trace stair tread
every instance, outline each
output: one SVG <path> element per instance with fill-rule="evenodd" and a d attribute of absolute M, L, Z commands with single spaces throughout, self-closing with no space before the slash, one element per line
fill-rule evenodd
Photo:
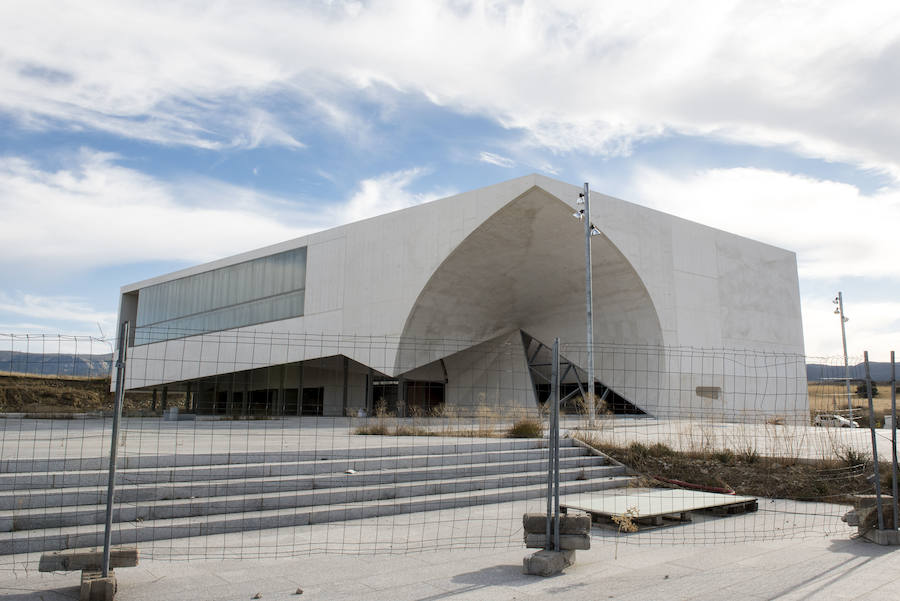
<path fill-rule="evenodd" d="M 362 484 L 355 486 L 315 488 L 310 489 L 221 495 L 182 499 L 151 500 L 123 503 L 130 508 L 147 508 L 160 506 L 167 507 L 201 505 L 220 503 L 235 503 L 283 498 L 296 498 L 308 496 L 349 495 L 370 489 L 401 490 L 422 486 L 435 487 L 458 484 L 462 489 L 474 482 L 501 482 L 505 479 L 522 479 L 531 476 L 543 476 L 547 473 L 543 469 L 534 471 L 485 475 L 379 484 Z M 79 513 L 104 511 L 105 507 L 105 500 L 98 504 L 75 505 L 62 507 L 36 508 L 13 510 L 13 518 L 75 515 Z M 560 469 L 561 475 L 571 475 L 583 471 L 582 467 Z M 614 466 L 595 466 L 613 471 L 621 471 L 622 468 Z M 513 488 L 502 484 L 486 490 L 495 490 Z M 457 494 L 472 491 L 463 489 L 462 491 L 435 494 Z M 594 477 L 594 479 L 613 477 L 604 475 Z M 351 479 L 359 474 L 347 475 Z M 377 502 L 377 499 L 365 502 Z"/>
<path fill-rule="evenodd" d="M 194 485 L 203 486 L 221 486 L 230 483 L 250 483 L 255 482 L 327 479 L 347 475 L 343 469 L 332 472 L 320 472 L 313 474 L 292 474 L 243 477 L 238 474 L 236 477 L 205 480 L 170 480 L 159 482 L 128 482 L 117 479 L 116 490 L 172 488 Z M 432 470 L 431 472 L 465 470 L 476 471 L 502 464 L 499 462 L 479 462 L 479 463 L 397 468 L 388 468 L 357 470 L 354 476 L 361 477 L 372 475 L 394 474 L 403 475 Z M 29 489 L 36 494 L 45 495 L 49 492 L 59 494 L 85 494 L 101 491 L 105 492 L 107 488 L 106 484 L 98 485 L 58 487 L 51 489 Z M 596 460 L 598 464 L 584 467 L 615 467 L 601 457 L 585 455 L 575 455 L 560 458 L 561 465 L 587 460 Z M 19 497 L 30 490 L 8 490 L 0 492 L 0 497 Z M 503 462 L 502 465 L 517 465 L 540 462 L 540 459 L 521 459 Z M 126 475 L 119 473 L 123 479 Z M 546 469 L 545 465 L 539 469 Z"/>
<path fill-rule="evenodd" d="M 240 470 L 242 468 L 276 467 L 298 465 L 314 465 L 318 466 L 339 465 L 344 466 L 348 461 L 357 462 L 390 462 L 402 459 L 406 461 L 420 460 L 426 458 L 459 457 L 460 453 L 425 453 L 427 454 L 378 456 L 368 457 L 347 457 L 327 459 L 308 459 L 292 461 L 236 463 L 226 464 L 204 464 L 162 467 L 151 467 L 117 468 L 117 473 L 123 476 L 141 473 L 184 473 L 210 471 L 220 469 Z M 97 474 L 98 470 L 94 469 L 64 470 L 0 473 L 0 478 L 27 481 L 30 476 L 51 477 L 63 476 L 74 477 L 83 474 Z M 547 448 L 536 448 L 532 449 L 516 449 L 477 451 L 477 453 L 486 453 L 506 455 L 537 452 L 538 456 L 547 456 Z M 573 453 L 570 457 L 589 456 L 582 453 L 578 454 Z M 314 472 L 318 474 L 331 472 Z M 482 463 L 497 463 L 497 461 Z M 442 465 L 439 461 L 436 466 Z"/>
<path fill-rule="evenodd" d="M 517 486 L 412 496 L 399 499 L 392 498 L 375 501 L 357 501 L 323 506 L 317 505 L 304 507 L 299 513 L 336 512 L 345 512 L 357 508 L 370 506 L 413 505 L 428 501 L 452 500 L 462 498 L 495 494 L 502 492 L 509 493 L 536 491 L 546 491 L 546 485 L 542 483 Z M 279 509 L 253 510 L 236 513 L 226 513 L 174 518 L 165 518 L 132 522 L 115 522 L 119 529 L 152 525 L 159 528 L 170 528 L 181 526 L 195 525 L 199 522 L 226 521 L 267 518 L 298 512 L 298 508 L 283 508 Z M 103 531 L 105 525 L 101 523 L 84 525 L 37 529 L 0 533 L 0 541 L 80 534 Z M 560 483 L 560 489 L 586 487 L 590 484 L 617 482 L 623 486 L 634 479 L 634 476 L 612 476 L 600 479 L 584 480 L 572 480 Z"/>

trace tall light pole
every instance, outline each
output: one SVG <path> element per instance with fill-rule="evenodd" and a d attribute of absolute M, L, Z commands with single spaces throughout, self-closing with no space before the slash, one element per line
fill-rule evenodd
<path fill-rule="evenodd" d="M 591 244 L 591 237 L 601 233 L 591 222 L 590 211 L 590 192 L 589 185 L 586 181 L 578 202 L 585 207 L 573 215 L 584 221 L 585 229 L 585 259 L 586 281 L 587 363 L 587 381 L 588 423 L 589 427 L 594 427 L 595 413 L 596 413 L 594 389 L 593 330 L 592 277 Z"/>
<path fill-rule="evenodd" d="M 833 313 L 840 315 L 845 373 L 845 383 L 849 414 L 848 418 L 851 422 L 853 418 L 852 400 L 850 386 L 850 375 L 848 359 L 845 323 L 850 319 L 844 316 L 844 312 L 842 296 L 842 292 L 840 290 L 838 295 L 832 302 L 838 306 Z"/>

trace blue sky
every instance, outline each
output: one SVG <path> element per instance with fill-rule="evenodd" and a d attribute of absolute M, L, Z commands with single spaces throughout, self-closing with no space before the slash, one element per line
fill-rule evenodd
<path fill-rule="evenodd" d="M 252 3 L 5 2 L 0 10 L 0 332 L 109 334 L 113 328 L 119 286 L 160 273 L 536 171 L 658 209 L 797 251 L 808 355 L 839 355 L 840 329 L 830 300 L 842 289 L 846 300 L 850 354 L 870 350 L 877 360 L 900 346 L 900 11 L 896 3 L 806 2 L 468 2 L 260 1 Z"/>

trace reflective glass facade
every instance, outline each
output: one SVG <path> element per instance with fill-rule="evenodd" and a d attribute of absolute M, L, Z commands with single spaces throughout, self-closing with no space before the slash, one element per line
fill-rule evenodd
<path fill-rule="evenodd" d="M 139 290 L 135 338 L 135 344 L 143 344 L 206 332 L 217 331 L 304 315 L 306 267 L 306 246 L 273 255 L 147 287 Z"/>

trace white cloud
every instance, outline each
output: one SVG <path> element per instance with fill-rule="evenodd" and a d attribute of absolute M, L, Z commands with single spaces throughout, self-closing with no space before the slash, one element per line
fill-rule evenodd
<path fill-rule="evenodd" d="M 332 3 L 299 5 L 272 0 L 245 4 L 14 2 L 0 5 L 4 34 L 0 40 L 0 108 L 33 127 L 91 127 L 158 142 L 209 147 L 300 144 L 293 121 L 256 109 L 267 97 L 309 104 L 346 135 L 358 135 L 360 119 L 340 108 L 339 98 L 376 84 L 417 93 L 455 110 L 486 115 L 509 127 L 523 128 L 532 143 L 555 150 L 586 149 L 609 154 L 627 154 L 636 140 L 677 132 L 769 145 L 784 145 L 804 154 L 900 173 L 895 141 L 900 137 L 900 87 L 896 74 L 900 61 L 900 4 L 888 2 L 866 4 L 808 1 L 769 5 L 729 0 L 690 3 L 572 0 L 551 3 L 425 2 Z"/>
<path fill-rule="evenodd" d="M 336 211 L 336 220 L 344 223 L 351 222 L 402 209 L 425 202 L 450 195 L 453 191 L 445 190 L 433 190 L 427 193 L 413 193 L 407 189 L 415 179 L 423 175 L 425 170 L 418 168 L 384 174 L 375 178 L 366 179 L 359 183 L 359 188 L 349 200 Z"/>
<path fill-rule="evenodd" d="M 900 301 L 891 300 L 871 302 L 852 302 L 845 307 L 849 320 L 846 324 L 848 351 L 851 366 L 863 361 L 863 351 L 869 351 L 871 361 L 889 361 L 891 350 L 900 352 Z M 811 358 L 831 358 L 830 364 L 842 364 L 842 343 L 839 316 L 833 313 L 834 307 L 830 298 L 804 298 L 802 305 L 806 352 Z"/>
<path fill-rule="evenodd" d="M 797 252 L 801 277 L 832 279 L 851 276 L 900 278 L 900 241 L 895 233 L 900 220 L 900 190 L 884 190 L 868 196 L 852 185 L 781 172 L 750 168 L 704 170 L 681 176 L 650 169 L 638 169 L 630 184 L 633 200 L 654 208 L 714 227 L 762 241 Z"/>
<path fill-rule="evenodd" d="M 327 223 L 322 215 L 311 212 L 304 214 L 296 207 L 284 207 L 285 201 L 247 189 L 203 178 L 168 183 L 116 164 L 114 156 L 85 150 L 72 159 L 70 167 L 56 171 L 46 171 L 21 158 L 0 158 L 0 220 L 6 229 L 0 241 L 0 263 L 38 265 L 45 269 L 85 268 L 152 260 L 203 261 L 302 235 Z"/>
<path fill-rule="evenodd" d="M 38 320 L 51 321 L 67 321 L 94 326 L 98 323 L 108 325 L 114 324 L 116 317 L 115 313 L 98 311 L 89 306 L 83 299 L 69 297 L 47 296 L 19 293 L 12 295 L 0 291 L 0 313 L 9 313 Z"/>
<path fill-rule="evenodd" d="M 10 294 L 0 291 L 0 315 L 6 320 L 0 323 L 0 351 L 9 350 L 44 354 L 71 353 L 84 355 L 108 353 L 112 351 L 111 340 L 115 335 L 116 313 L 109 311 L 100 311 L 91 306 L 87 300 L 68 296 L 49 296 L 15 292 Z"/>
<path fill-rule="evenodd" d="M 502 167 L 511 168 L 515 166 L 516 162 L 509 158 L 489 152 L 482 151 L 479 156 L 479 161 Z"/>
<path fill-rule="evenodd" d="M 149 261 L 175 261 L 202 262 L 271 244 L 328 228 L 417 204 L 449 194 L 450 190 L 409 191 L 409 186 L 425 172 L 417 167 L 361 180 L 351 197 L 304 205 L 285 198 L 203 177 L 166 182 L 116 163 L 117 156 L 84 149 L 70 159 L 68 168 L 53 171 L 45 170 L 22 158 L 0 156 L 0 223 L 4 223 L 4 234 L 0 239 L 0 263 L 48 270 L 98 267 Z M 12 304 L 0 296 L 0 311 Z"/>

